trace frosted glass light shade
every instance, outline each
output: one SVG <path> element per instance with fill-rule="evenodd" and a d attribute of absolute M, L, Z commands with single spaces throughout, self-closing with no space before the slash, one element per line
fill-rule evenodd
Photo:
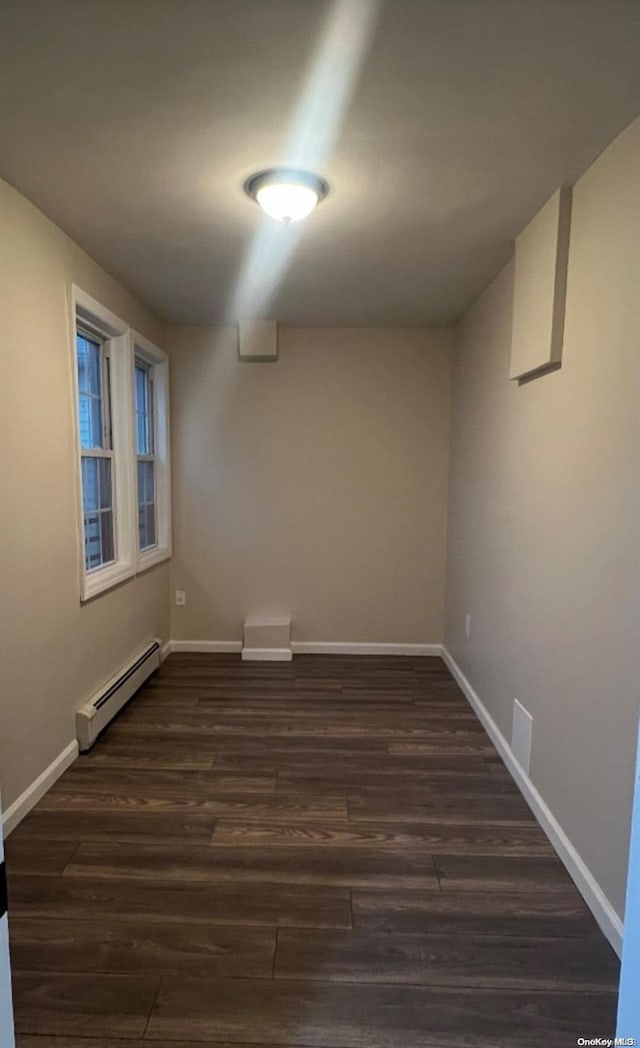
<path fill-rule="evenodd" d="M 320 177 L 309 173 L 274 169 L 256 174 L 245 184 L 245 190 L 259 205 L 268 216 L 285 224 L 299 221 L 307 217 L 329 190 L 326 184 Z"/>
<path fill-rule="evenodd" d="M 257 201 L 265 213 L 276 220 L 286 224 L 304 219 L 311 213 L 318 203 L 318 194 L 312 189 L 305 186 L 288 183 L 267 185 L 257 191 L 256 196 Z"/>

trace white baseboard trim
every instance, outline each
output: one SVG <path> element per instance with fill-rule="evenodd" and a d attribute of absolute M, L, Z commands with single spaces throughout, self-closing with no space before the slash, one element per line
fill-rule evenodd
<path fill-rule="evenodd" d="M 171 653 L 177 652 L 186 653 L 230 653 L 242 651 L 242 640 L 227 640 L 223 641 L 209 640 L 171 640 L 169 643 Z"/>
<path fill-rule="evenodd" d="M 31 784 L 4 813 L 3 822 L 3 836 L 6 838 L 73 762 L 78 757 L 79 751 L 78 742 L 74 739 Z"/>
<path fill-rule="evenodd" d="M 603 933 L 618 956 L 622 954 L 623 922 L 558 821 L 529 777 L 517 762 L 507 741 L 489 712 L 447 648 L 443 646 L 442 655 L 450 671 L 493 742 L 511 775 L 592 913 Z"/>
<path fill-rule="evenodd" d="M 242 648 L 242 661 L 292 661 L 292 652 L 291 648 Z"/>
<path fill-rule="evenodd" d="M 443 649 L 441 644 L 336 642 L 292 641 L 291 647 L 293 654 L 383 655 L 430 656 L 442 657 Z M 243 645 L 241 640 L 220 641 L 198 640 L 170 640 L 163 646 L 163 658 L 172 652 L 193 653 L 219 653 L 242 652 Z M 260 659 L 269 657 L 260 655 Z"/>
<path fill-rule="evenodd" d="M 294 654 L 332 654 L 355 655 L 387 655 L 410 656 L 442 656 L 442 646 L 438 644 L 369 643 L 357 642 L 315 642 L 293 641 L 291 646 Z"/>
<path fill-rule="evenodd" d="M 161 662 L 164 661 L 173 649 L 171 640 L 168 640 L 162 645 L 160 655 Z"/>

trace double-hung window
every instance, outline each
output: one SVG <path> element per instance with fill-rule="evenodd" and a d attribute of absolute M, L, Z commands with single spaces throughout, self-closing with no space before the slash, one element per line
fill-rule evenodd
<path fill-rule="evenodd" d="M 136 332 L 132 332 L 134 359 L 134 390 L 137 511 L 138 561 L 140 571 L 170 556 L 171 536 L 169 466 L 168 369 L 168 358 L 164 352 Z"/>
<path fill-rule="evenodd" d="M 170 556 L 170 503 L 168 415 L 168 361 L 166 355 L 80 289 L 72 288 L 74 333 L 74 366 L 78 447 L 78 507 L 81 599 L 86 600 Z"/>

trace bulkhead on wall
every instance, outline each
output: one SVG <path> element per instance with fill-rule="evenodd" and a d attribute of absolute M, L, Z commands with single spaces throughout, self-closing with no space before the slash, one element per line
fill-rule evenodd
<path fill-rule="evenodd" d="M 252 362 L 276 362 L 279 356 L 278 341 L 278 326 L 276 320 L 261 320 L 259 321 L 240 321 L 238 325 L 238 356 L 241 361 Z"/>

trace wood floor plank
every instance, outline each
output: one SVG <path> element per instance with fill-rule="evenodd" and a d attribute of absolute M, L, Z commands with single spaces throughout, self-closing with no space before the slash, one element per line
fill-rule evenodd
<path fill-rule="evenodd" d="M 27 835 L 11 835 L 5 842 L 5 857 L 8 871 L 15 874 L 22 872 L 29 873 L 39 873 L 53 875 L 58 874 L 63 870 L 78 847 L 79 839 L 68 840 L 64 839 L 40 840 Z"/>
<path fill-rule="evenodd" d="M 480 791 L 493 794 L 504 793 L 514 796 L 516 791 L 513 781 L 508 775 L 495 774 L 486 768 L 470 766 L 457 771 L 449 767 L 412 770 L 394 769 L 390 772 L 378 770 L 352 770 L 351 761 L 347 766 L 332 772 L 324 764 L 314 767 L 307 766 L 299 770 L 291 769 L 291 762 L 287 761 L 283 770 L 277 775 L 276 792 L 292 793 L 310 791 L 329 793 L 343 791 L 354 797 L 366 792 L 375 791 L 391 794 L 398 791 L 394 777 L 403 780 L 402 794 L 412 802 L 431 801 L 435 794 L 469 794 L 477 796 Z"/>
<path fill-rule="evenodd" d="M 297 691 L 294 701 L 277 697 L 271 702 L 264 701 L 260 710 L 256 709 L 251 714 L 253 734 L 317 734 L 331 728 L 360 731 L 367 730 L 373 735 L 381 734 L 384 738 L 396 728 L 403 733 L 433 736 L 439 733 L 447 734 L 457 731 L 490 741 L 467 707 L 454 710 L 449 706 L 432 707 L 427 718 L 424 710 L 411 703 L 383 702 L 356 702 L 343 699 L 321 697 L 310 699 Z M 117 727 L 121 729 L 145 725 L 161 727 L 197 728 L 206 727 L 209 734 L 236 735 L 248 726 L 246 709 L 237 714 L 227 713 L 218 702 L 199 702 L 197 707 L 185 702 L 148 702 L 143 698 L 140 702 L 125 709 L 118 718 Z M 109 730 L 114 733 L 116 725 Z"/>
<path fill-rule="evenodd" d="M 102 915 L 120 921 L 167 922 L 177 923 L 186 922 L 272 928 L 281 927 L 347 928 L 351 926 L 350 889 L 333 886 L 284 884 L 252 882 L 248 891 L 245 883 L 216 883 L 213 890 L 210 885 L 187 880 L 167 883 L 152 875 L 147 879 L 104 878 L 68 876 L 54 878 L 37 875 L 16 875 L 10 871 L 9 880 L 12 918 L 94 919 Z"/>
<path fill-rule="evenodd" d="M 455 937 L 426 933 L 388 932 L 381 934 L 378 930 L 320 931 L 286 929 L 279 931 L 275 969 L 276 978 L 345 982 L 508 989 L 549 990 L 616 991 L 620 968 L 612 951 L 607 959 L 603 958 L 601 944 L 593 939 L 505 937 L 469 934 L 459 930 Z"/>
<path fill-rule="evenodd" d="M 141 1037 L 144 1033 L 159 985 L 159 977 L 143 975 L 104 975 L 98 979 L 92 974 L 74 973 L 21 972 L 14 968 L 13 977 L 13 993 L 16 1030 L 18 1034 L 36 1034 L 117 1037 Z"/>
<path fill-rule="evenodd" d="M 525 991 L 465 990 L 461 988 L 437 988 L 376 986 L 331 984 L 331 989 L 318 983 L 281 980 L 238 980 L 164 979 L 147 1028 L 147 1039 L 182 1037 L 198 1040 L 224 1039 L 235 1043 L 249 1038 L 259 1044 L 301 1044 L 314 1048 L 328 1043 L 353 1048 L 441 1048 L 445 1045 L 479 1048 L 539 1048 L 543 1044 L 557 1047 L 575 1042 L 576 1029 L 588 1030 L 590 1036 L 611 1036 L 615 1020 L 615 995 L 611 993 L 565 993 L 541 994 Z"/>
<path fill-rule="evenodd" d="M 82 758 L 83 762 L 95 772 L 96 768 L 129 769 L 191 770 L 208 771 L 212 769 L 215 761 L 215 756 L 204 757 L 149 753 L 147 748 L 141 748 L 141 752 L 137 753 L 127 752 L 123 754 L 112 753 L 107 750 L 95 752 L 89 757 Z"/>
<path fill-rule="evenodd" d="M 72 766 L 64 777 L 64 781 L 59 780 L 49 793 L 54 796 L 58 792 L 68 793 L 73 791 L 85 794 L 118 792 L 125 791 L 135 795 L 145 792 L 154 797 L 171 796 L 169 797 L 206 798 L 215 790 L 215 774 L 208 771 L 181 769 L 121 767 L 105 767 L 97 775 L 94 767 L 87 761 L 79 761 Z"/>
<path fill-rule="evenodd" d="M 102 915 L 94 919 L 11 918 L 11 963 L 20 971 L 124 973 L 213 975 L 231 977 L 271 978 L 275 947 L 275 931 L 253 928 L 170 921 L 121 921 Z"/>
<path fill-rule="evenodd" d="M 453 938 L 460 932 L 465 934 L 514 935 L 529 937 L 595 937 L 604 949 L 601 933 L 592 915 L 574 888 L 570 887 L 549 893 L 539 890 L 510 893 L 503 891 L 498 892 L 444 891 L 437 893 L 399 891 L 353 890 L 352 895 L 353 926 L 384 932 L 423 932 L 429 934 L 446 934 Z"/>
<path fill-rule="evenodd" d="M 439 890 L 432 857 L 428 855 L 401 855 L 380 851 L 371 853 L 355 847 L 345 847 L 339 851 L 321 847 L 305 849 L 303 860 L 297 847 L 219 847 L 179 849 L 150 845 L 125 845 L 81 844 L 62 876 L 92 876 L 96 877 L 149 878 L 166 881 L 196 881 L 214 884 L 221 882 L 249 883 L 258 882 L 347 886 L 394 886 Z"/>
<path fill-rule="evenodd" d="M 380 850 L 395 850 L 404 853 L 424 852 L 428 854 L 460 852 L 464 854 L 536 855 L 553 856 L 554 852 L 547 838 L 537 825 L 517 826 L 501 826 L 479 825 L 471 822 L 448 825 L 443 822 L 424 824 L 417 830 L 410 824 L 382 822 L 374 823 L 326 824 L 290 822 L 254 822 L 224 818 L 217 821 L 211 840 L 213 846 L 224 845 L 258 847 L 284 846 L 337 848 L 352 847 Z"/>
<path fill-rule="evenodd" d="M 149 1040 L 127 1038 L 125 1042 L 121 1039 L 85 1037 L 74 1037 L 43 1035 L 17 1035 L 16 1040 L 16 1048 L 145 1048 L 149 1048 Z M 153 1048 L 212 1048 L 259 1048 L 259 1045 L 236 1042 L 223 1042 L 217 1041 L 199 1042 L 180 1040 L 161 1041 L 153 1039 Z M 270 1044 L 269 1048 L 306 1048 L 302 1045 Z M 342 1048 L 333 1044 L 330 1048 Z"/>
<path fill-rule="evenodd" d="M 350 775 L 386 775 L 390 789 L 399 785 L 419 785 L 422 779 L 428 780 L 435 771 L 469 773 L 490 772 L 487 757 L 474 752 L 454 755 L 439 753 L 428 756 L 399 757 L 382 753 L 372 759 L 371 755 L 354 752 L 347 762 L 342 756 L 334 757 L 326 750 L 314 757 L 306 754 L 297 757 L 293 755 L 284 762 L 282 756 L 267 756 L 249 760 L 241 753 L 235 753 L 230 750 L 220 750 L 215 764 L 217 772 L 236 772 L 250 764 L 253 770 L 262 774 L 279 773 L 289 776 L 294 775 L 328 777 L 339 781 L 342 777 Z"/>
<path fill-rule="evenodd" d="M 387 723 L 331 722 L 328 716 L 316 720 L 298 718 L 292 713 L 288 719 L 278 720 L 269 716 L 251 718 L 251 729 L 267 738 L 354 738 L 365 737 L 371 740 L 387 740 L 391 743 L 405 740 L 423 745 L 412 755 L 435 754 L 442 753 L 446 756 L 495 755 L 495 749 L 488 737 L 474 731 L 454 733 L 445 729 L 440 732 L 425 730 L 418 715 L 415 723 L 387 716 Z M 181 712 L 175 707 L 167 708 L 159 706 L 145 710 L 133 720 L 122 719 L 112 730 L 114 738 L 130 738 L 135 736 L 173 734 L 213 738 L 221 747 L 227 738 L 243 737 L 247 731 L 247 721 L 244 717 L 206 716 L 198 710 Z M 411 753 L 400 752 L 399 756 L 411 756 Z"/>
<path fill-rule="evenodd" d="M 212 815 L 179 812 L 126 810 L 108 811 L 85 810 L 78 808 L 62 812 L 60 809 L 50 810 L 32 810 L 12 835 L 12 841 L 50 840 L 83 842 L 112 841 L 116 839 L 121 843 L 148 842 L 183 844 L 205 844 L 209 842 L 217 821 Z"/>
<path fill-rule="evenodd" d="M 550 892 L 558 889 L 566 890 L 572 883 L 564 867 L 555 856 L 544 857 L 490 856 L 445 855 L 437 854 L 434 858 L 442 890 L 525 891 L 536 890 Z"/>
<path fill-rule="evenodd" d="M 292 758 L 302 756 L 303 761 L 309 756 L 313 759 L 322 760 L 326 757 L 331 760 L 350 758 L 356 753 L 369 759 L 388 756 L 388 746 L 386 740 L 372 740 L 367 737 L 346 740 L 340 737 L 334 738 L 324 735 L 320 737 L 300 737 L 272 736 L 267 739 L 256 737 L 247 732 L 244 736 L 234 737 L 230 740 L 225 739 L 221 744 L 224 748 L 224 753 L 242 756 L 249 765 L 252 758 L 262 759 L 266 757 L 272 760 L 276 758 L 285 764 Z"/>
<path fill-rule="evenodd" d="M 38 803 L 39 810 L 45 810 L 49 805 L 53 806 L 58 797 L 74 794 L 84 797 L 95 795 L 109 796 L 108 785 L 115 789 L 115 795 L 126 796 L 130 793 L 133 797 L 147 794 L 157 800 L 161 799 L 195 803 L 204 796 L 232 793 L 250 793 L 269 794 L 275 791 L 277 772 L 259 773 L 253 770 L 237 770 L 237 765 L 234 769 L 221 772 L 217 770 L 208 773 L 208 792 L 188 791 L 184 789 L 172 792 L 170 785 L 163 789 L 138 779 L 138 793 L 124 789 L 125 779 L 118 781 L 118 776 L 110 776 L 101 782 L 96 782 L 93 789 L 85 787 L 79 778 L 68 779 L 64 775 L 58 782 Z M 101 779 L 102 773 L 95 772 L 94 779 Z M 116 769 L 104 769 L 105 773 Z M 127 782 L 132 782 L 130 774 Z"/>
<path fill-rule="evenodd" d="M 275 794 L 258 800 L 254 798 L 240 795 L 211 799 L 206 802 L 207 810 L 218 818 L 240 817 L 247 820 L 257 821 L 275 818 L 279 820 L 294 820 L 309 819 L 321 823 L 325 821 L 334 822 L 347 822 L 347 806 L 345 800 L 337 796 L 296 797 L 292 795 Z"/>
<path fill-rule="evenodd" d="M 477 753 L 483 755 L 489 755 L 495 752 L 492 744 L 486 739 L 482 739 L 469 733 L 446 736 L 442 733 L 428 736 L 424 732 L 418 741 L 400 742 L 390 741 L 388 749 L 393 756 L 416 756 L 442 753 L 463 755 L 469 753 Z"/>
<path fill-rule="evenodd" d="M 70 788 L 67 783 L 47 795 L 41 807 L 43 811 L 85 808 L 89 811 L 105 807 L 142 809 L 155 808 L 166 813 L 191 811 L 211 818 L 237 816 L 255 820 L 270 817 L 324 821 L 347 821 L 347 808 L 345 799 L 333 796 L 296 797 L 292 795 L 272 794 L 256 797 L 254 793 L 218 793 L 214 783 L 207 788 L 186 783 L 182 788 L 176 783 L 175 790 L 153 783 L 145 790 L 142 782 L 122 783 L 122 793 L 117 793 L 118 783 L 109 775 L 105 781 L 87 786 L 72 780 Z"/>
<path fill-rule="evenodd" d="M 215 740 L 206 735 L 198 738 L 194 735 L 174 734 L 166 732 L 157 735 L 151 732 L 146 735 L 128 730 L 122 731 L 117 718 L 101 736 L 99 742 L 99 749 L 92 749 L 92 755 L 104 755 L 106 759 L 132 757 L 131 765 L 135 767 L 135 759 L 153 756 L 165 757 L 170 761 L 174 758 L 178 765 L 183 760 L 203 761 L 208 765 L 213 763 L 214 769 L 217 750 Z M 247 772 L 247 777 L 253 776 L 253 772 Z"/>
<path fill-rule="evenodd" d="M 400 710 L 415 716 L 418 712 L 412 693 L 401 694 L 397 691 L 374 694 L 370 691 L 360 691 L 348 698 L 340 688 L 314 690 L 297 685 L 287 692 L 267 690 L 260 686 L 250 690 L 243 688 L 230 689 L 226 687 L 201 689 L 197 701 L 198 707 L 207 707 L 228 715 L 245 717 L 262 716 L 273 714 L 278 718 L 315 719 L 331 714 L 340 716 L 363 717 L 370 712 L 372 716 L 383 716 Z M 438 717 L 462 719 L 471 729 L 477 722 L 465 702 L 461 707 L 452 708 L 449 700 L 443 698 L 439 704 L 434 702 L 434 711 Z"/>
<path fill-rule="evenodd" d="M 444 705 L 459 715 L 469 714 L 470 708 L 457 686 L 432 680 L 428 682 L 429 697 L 425 699 L 425 684 L 416 680 L 410 684 L 397 684 L 383 687 L 380 682 L 373 684 L 362 679 L 357 687 L 354 681 L 342 687 L 341 692 L 342 697 L 349 702 L 367 701 L 392 701 L 396 695 L 415 706 L 426 705 L 435 710 Z"/>
<path fill-rule="evenodd" d="M 348 794 L 349 822 L 386 822 L 395 823 L 401 821 L 406 824 L 441 821 L 448 823 L 455 822 L 509 826 L 532 826 L 536 825 L 530 810 L 521 795 L 515 793 L 507 795 L 502 793 L 494 794 L 483 791 L 472 794 L 450 794 L 435 791 L 431 797 L 415 800 L 402 791 L 388 790 L 384 796 Z"/>
<path fill-rule="evenodd" d="M 346 796 L 318 794 L 303 796 L 292 794 L 262 794 L 258 791 L 246 792 L 232 791 L 229 781 L 229 793 L 214 789 L 208 797 L 183 795 L 173 797 L 168 793 L 158 797 L 152 790 L 134 794 L 130 792 L 117 793 L 85 792 L 74 789 L 67 793 L 61 788 L 49 794 L 43 800 L 40 810 L 52 812 L 89 811 L 138 812 L 148 814 L 161 813 L 218 817 L 240 815 L 253 818 L 272 817 L 297 819 L 314 818 L 320 821 L 347 821 Z M 243 785 L 239 778 L 235 783 L 236 787 Z"/>
<path fill-rule="evenodd" d="M 61 816 L 73 811 L 94 812 L 104 812 L 139 813 L 149 815 L 157 813 L 168 814 L 192 814 L 211 815 L 213 810 L 207 801 L 196 797 L 172 797 L 168 795 L 159 797 L 143 793 L 133 794 L 124 791 L 120 793 L 85 793 L 72 789 L 69 793 L 60 789 L 49 794 L 42 801 L 42 811 L 61 813 Z"/>
<path fill-rule="evenodd" d="M 214 710 L 169 707 L 155 706 L 149 709 L 143 708 L 127 710 L 118 718 L 118 722 L 110 729 L 114 738 L 145 734 L 163 733 L 204 736 L 214 736 L 220 738 L 242 735 L 247 731 L 247 721 L 241 717 L 225 717 Z M 291 715 L 285 720 L 274 722 L 265 713 L 260 717 L 252 717 L 251 722 L 252 730 L 266 736 L 304 737 L 321 735 L 323 725 L 314 720 L 303 720 Z"/>

